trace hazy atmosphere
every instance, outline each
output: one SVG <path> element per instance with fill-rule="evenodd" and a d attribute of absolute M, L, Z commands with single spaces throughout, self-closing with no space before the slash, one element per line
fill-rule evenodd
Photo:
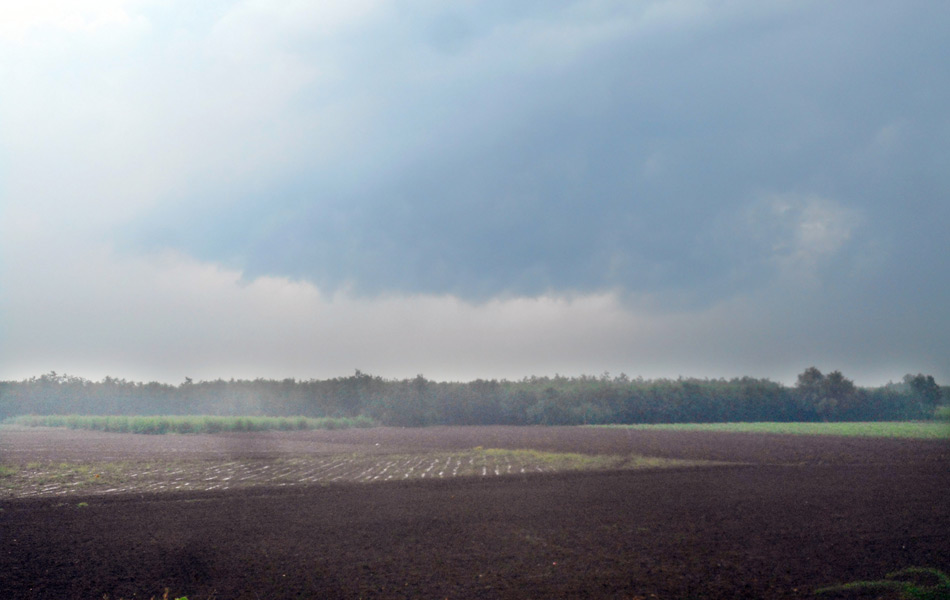
<path fill-rule="evenodd" d="M 803 1 L 715 0 L 530 2 L 329 1 L 325 2 L 48 0 L 0 4 L 0 380 L 22 379 L 52 370 L 96 380 L 108 375 L 143 381 L 228 378 L 324 378 L 362 371 L 389 378 L 452 380 L 611 372 L 651 378 L 756 376 L 790 383 L 808 366 L 841 371 L 860 385 L 879 385 L 919 371 L 950 382 L 950 45 L 950 4 L 936 1 Z"/>

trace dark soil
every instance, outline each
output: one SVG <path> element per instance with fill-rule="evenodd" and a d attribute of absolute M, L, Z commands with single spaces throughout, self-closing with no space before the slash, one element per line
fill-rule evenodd
<path fill-rule="evenodd" d="M 627 452 L 689 458 L 740 459 L 751 464 L 648 471 L 579 472 L 542 475 L 252 489 L 223 492 L 146 494 L 10 500 L 0 502 L 0 593 L 5 598 L 109 599 L 161 597 L 165 589 L 191 600 L 246 598 L 810 598 L 815 587 L 859 579 L 875 579 L 906 566 L 928 566 L 950 571 L 950 461 L 946 442 L 682 433 L 636 432 L 571 429 L 430 429 L 324 433 L 313 437 L 289 435 L 300 444 L 352 444 L 418 448 L 518 446 L 570 451 Z"/>

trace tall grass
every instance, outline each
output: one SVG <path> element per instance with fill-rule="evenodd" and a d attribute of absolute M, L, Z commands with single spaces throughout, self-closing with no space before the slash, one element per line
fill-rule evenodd
<path fill-rule="evenodd" d="M 79 415 L 50 415 L 46 416 L 24 415 L 7 419 L 2 423 L 33 427 L 62 427 L 113 432 L 146 434 L 243 432 L 277 430 L 285 431 L 302 430 L 325 430 L 372 427 L 376 424 L 366 416 L 351 418 L 267 417 L 254 416 L 246 417 L 233 417 L 198 415 L 176 416 L 101 416 Z"/>

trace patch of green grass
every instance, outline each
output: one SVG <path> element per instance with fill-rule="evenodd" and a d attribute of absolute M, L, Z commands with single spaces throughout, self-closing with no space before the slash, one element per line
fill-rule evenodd
<path fill-rule="evenodd" d="M 16 474 L 19 470 L 15 467 L 6 465 L 0 465 L 0 478 L 10 477 Z"/>
<path fill-rule="evenodd" d="M 875 590 L 888 590 L 898 594 L 899 598 L 909 600 L 950 600 L 950 577 L 935 568 L 911 567 L 899 571 L 887 574 L 883 580 L 869 581 L 857 581 L 839 585 L 822 588 L 815 590 L 815 594 L 831 594 L 854 591 Z"/>
<path fill-rule="evenodd" d="M 635 429 L 685 431 L 701 431 L 778 434 L 847 436 L 852 437 L 881 437 L 927 439 L 950 439 L 950 423 L 936 422 L 858 422 L 804 423 L 760 422 L 758 423 L 695 423 L 661 424 L 608 425 L 604 427 L 621 427 Z"/>
<path fill-rule="evenodd" d="M 194 433 L 243 432 L 275 430 L 304 430 L 362 428 L 376 426 L 372 420 L 362 416 L 353 418 L 265 417 L 258 416 L 232 417 L 196 415 L 150 416 L 49 415 L 45 416 L 24 415 L 6 419 L 2 423 L 33 427 L 62 427 L 124 433 L 156 434 L 177 433 L 185 434 Z"/>
<path fill-rule="evenodd" d="M 475 449 L 476 455 L 480 455 L 497 460 L 510 459 L 522 463 L 536 464 L 558 470 L 568 470 L 610 468 L 619 466 L 623 461 L 623 457 L 616 456 L 590 455 L 575 453 L 548 452 L 530 449 L 489 449 Z"/>
<path fill-rule="evenodd" d="M 476 447 L 471 452 L 476 456 L 493 462 L 504 461 L 535 465 L 554 470 L 600 470 L 646 468 L 695 465 L 700 464 L 713 464 L 707 461 L 687 461 L 635 455 L 595 455 L 561 452 L 552 452 L 529 449 L 505 449 Z"/>
<path fill-rule="evenodd" d="M 17 488 L 25 485 L 40 486 L 53 484 L 70 486 L 76 489 L 105 486 L 113 487 L 127 483 L 132 473 L 141 470 L 141 466 L 136 467 L 128 463 L 120 462 L 72 463 L 73 462 L 45 463 L 35 463 L 13 470 L 10 476 L 0 480 L 0 490 Z"/>

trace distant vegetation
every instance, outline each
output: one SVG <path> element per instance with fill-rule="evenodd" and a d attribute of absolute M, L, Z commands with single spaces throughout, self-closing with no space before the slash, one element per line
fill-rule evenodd
<path fill-rule="evenodd" d="M 828 435 L 854 437 L 875 437 L 929 439 L 950 439 L 950 424 L 941 422 L 902 422 L 855 422 L 813 423 L 803 422 L 787 423 L 766 422 L 760 423 L 708 423 L 704 424 L 692 423 L 645 425 L 607 425 L 607 427 L 623 427 L 641 429 L 651 429 L 685 431 L 707 431 L 804 435 Z"/>
<path fill-rule="evenodd" d="M 162 434 L 169 433 L 207 433 L 279 430 L 285 431 L 325 429 L 329 430 L 373 426 L 374 422 L 364 415 L 352 418 L 262 417 L 228 417 L 201 415 L 161 416 L 107 416 L 85 415 L 23 415 L 6 419 L 5 423 L 28 426 L 67 427 L 73 429 L 84 429 L 126 433 Z"/>
<path fill-rule="evenodd" d="M 522 425 L 754 422 L 893 421 L 950 418 L 946 389 L 939 387 L 931 375 L 907 375 L 901 382 L 875 388 L 860 388 L 837 371 L 825 374 L 813 367 L 799 374 L 797 384 L 791 387 L 762 378 L 634 380 L 626 376 L 528 377 L 517 381 L 481 380 L 464 383 L 431 381 L 420 375 L 413 379 L 389 380 L 356 371 L 354 375 L 326 380 L 223 380 L 195 382 L 188 378 L 179 385 L 133 382 L 109 377 L 97 382 L 53 372 L 21 381 L 0 381 L 0 419 L 23 415 L 186 415 L 333 418 L 364 418 L 380 424 L 397 426 L 501 424 Z"/>

